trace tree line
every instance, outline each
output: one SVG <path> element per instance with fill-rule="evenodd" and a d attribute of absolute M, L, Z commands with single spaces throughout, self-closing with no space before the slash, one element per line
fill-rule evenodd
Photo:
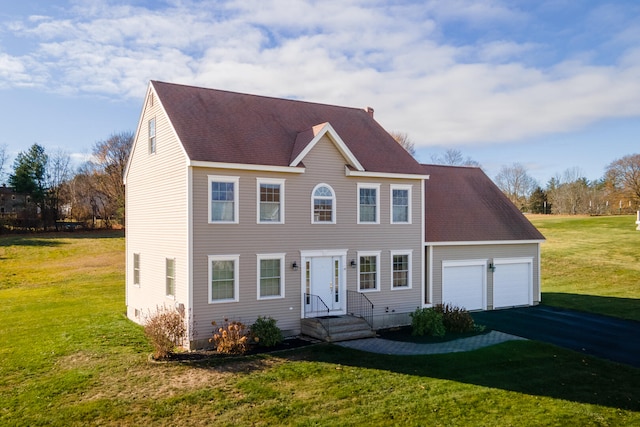
<path fill-rule="evenodd" d="M 27 150 L 19 153 L 14 160 L 11 173 L 4 173 L 8 159 L 5 147 L 0 147 L 0 181 L 4 181 L 4 176 L 8 176 L 0 200 L 0 229 L 17 229 L 48 230 L 81 226 L 91 228 L 103 227 L 109 228 L 115 225 L 124 225 L 125 213 L 124 205 L 125 197 L 123 176 L 134 137 L 132 132 L 113 133 L 108 139 L 94 143 L 90 159 L 74 170 L 72 167 L 70 155 L 61 150 L 47 153 L 44 147 L 35 143 Z"/>
<path fill-rule="evenodd" d="M 551 178 L 544 188 L 531 176 L 525 166 L 519 163 L 503 166 L 493 180 L 506 196 L 523 212 L 547 214 L 565 214 L 574 215 L 581 214 L 598 215 L 632 213 L 640 209 L 640 154 L 629 154 L 613 161 L 607 166 L 603 177 L 592 181 L 587 179 L 578 167 L 569 168 Z M 459 150 L 449 149 L 442 155 L 432 157 L 433 162 L 439 164 L 481 167 L 479 163 L 469 158 L 464 158 Z"/>

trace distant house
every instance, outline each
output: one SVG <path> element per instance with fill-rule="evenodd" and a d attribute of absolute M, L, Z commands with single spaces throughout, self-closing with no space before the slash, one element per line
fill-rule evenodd
<path fill-rule="evenodd" d="M 211 335 L 211 321 L 238 320 L 250 325 L 259 316 L 273 316 L 287 335 L 300 333 L 302 319 L 330 315 L 361 315 L 362 307 L 373 310 L 366 315 L 372 328 L 408 323 L 410 311 L 448 301 L 476 310 L 539 303 L 539 244 L 543 238 L 480 170 L 420 165 L 373 119 L 373 109 L 351 108 L 251 95 L 152 81 L 147 91 L 133 147 L 125 173 L 126 195 L 126 299 L 128 318 L 140 323 L 159 306 L 174 306 L 188 317 L 190 347 L 204 346 Z M 469 220 L 462 207 L 469 202 L 468 210 L 477 214 L 472 225 L 458 222 Z M 527 300 L 505 295 L 520 294 L 526 281 Z M 481 292 L 481 304 L 465 294 Z"/>
<path fill-rule="evenodd" d="M 11 217 L 16 217 L 30 209 L 35 209 L 35 205 L 31 204 L 31 198 L 29 194 L 17 193 L 14 189 L 3 184 L 0 188 L 0 216 Z"/>

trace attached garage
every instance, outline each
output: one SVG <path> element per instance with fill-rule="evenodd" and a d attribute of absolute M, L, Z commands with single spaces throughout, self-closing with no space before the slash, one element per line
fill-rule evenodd
<path fill-rule="evenodd" d="M 423 165 L 424 173 L 431 176 L 425 186 L 425 275 L 423 297 L 423 306 L 427 307 L 443 303 L 448 303 L 471 310 L 482 310 L 531 305 L 540 303 L 540 245 L 545 238 L 480 168 L 433 165 Z"/>
<path fill-rule="evenodd" d="M 502 259 L 494 259 L 495 270 L 493 274 L 493 308 L 501 308 L 517 306 L 532 305 L 533 258 L 506 258 Z"/>
<path fill-rule="evenodd" d="M 482 310 L 486 309 L 486 272 L 487 260 L 464 260 L 462 261 L 443 261 L 442 266 L 442 301 L 444 304 L 448 303 L 458 307 L 463 307 L 467 310 Z"/>

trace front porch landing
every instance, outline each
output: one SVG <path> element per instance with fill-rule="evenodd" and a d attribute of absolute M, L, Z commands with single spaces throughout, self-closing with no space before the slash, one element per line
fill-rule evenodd
<path fill-rule="evenodd" d="M 376 335 L 364 318 L 360 317 L 344 315 L 338 316 L 327 316 L 307 318 L 301 319 L 301 334 L 324 341 L 331 342 L 345 341 L 358 339 L 375 337 Z"/>

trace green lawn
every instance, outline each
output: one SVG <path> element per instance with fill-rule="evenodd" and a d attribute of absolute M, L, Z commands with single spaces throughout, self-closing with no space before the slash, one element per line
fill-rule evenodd
<path fill-rule="evenodd" d="M 542 302 L 546 304 L 587 311 L 640 321 L 640 231 L 635 230 L 635 216 L 577 217 L 534 216 L 531 221 L 546 236 L 547 242 L 542 245 Z"/>
<path fill-rule="evenodd" d="M 640 370 L 535 342 L 511 342 L 468 353 L 409 357 L 372 355 L 331 345 L 319 345 L 277 354 L 186 364 L 147 362 L 151 350 L 140 328 L 124 317 L 124 240 L 120 232 L 98 234 L 68 233 L 53 235 L 0 236 L 0 425 L 195 425 L 495 425 L 640 425 Z M 543 287 L 545 302 L 564 305 L 564 299 L 593 298 L 594 311 L 618 310 L 628 300 L 637 307 L 638 291 L 624 284 L 638 277 L 638 269 L 623 267 L 625 254 L 638 262 L 636 234 L 626 236 L 621 218 L 557 219 L 533 219 L 549 239 L 543 249 L 545 281 Z M 577 246 L 597 248 L 609 235 L 619 248 L 611 259 L 616 268 L 600 258 L 600 271 L 616 271 L 618 279 L 595 287 L 591 276 L 562 280 L 579 257 L 577 249 L 563 240 L 563 233 L 572 234 L 572 239 L 588 242 L 598 234 L 601 240 Z M 571 274 L 586 274 L 589 269 L 576 267 Z M 575 260 L 563 262 L 563 251 Z M 563 268 L 563 274 L 553 275 L 553 268 Z"/>

